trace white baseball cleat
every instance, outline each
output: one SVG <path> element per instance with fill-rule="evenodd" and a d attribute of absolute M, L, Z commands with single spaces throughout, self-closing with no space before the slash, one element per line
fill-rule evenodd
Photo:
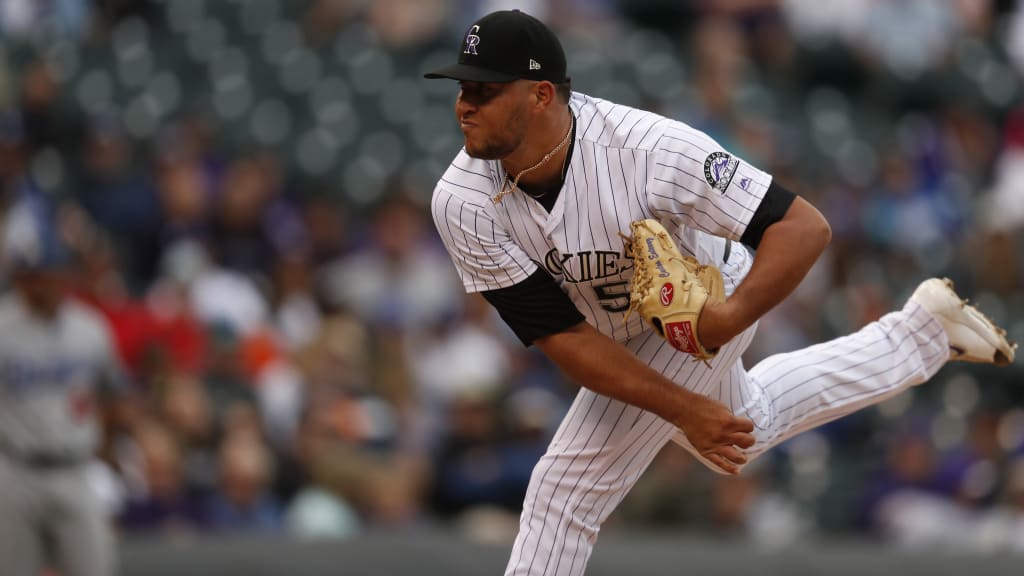
<path fill-rule="evenodd" d="M 939 321 L 949 339 L 950 359 L 970 362 L 989 363 L 1004 366 L 1013 362 L 1017 345 L 1008 341 L 1005 330 L 999 327 L 990 319 L 957 295 L 953 288 L 953 282 L 948 279 L 931 278 L 921 283 L 909 299 L 921 305 Z"/>

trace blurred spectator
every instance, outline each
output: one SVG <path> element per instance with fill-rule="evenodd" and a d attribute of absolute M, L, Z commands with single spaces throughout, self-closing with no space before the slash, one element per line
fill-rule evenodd
<path fill-rule="evenodd" d="M 245 274 L 260 285 L 267 285 L 272 275 L 272 265 L 282 252 L 301 243 L 302 232 L 296 214 L 282 201 L 277 163 L 272 156 L 266 154 L 256 157 L 244 157 L 236 160 L 227 167 L 211 217 L 208 244 L 213 260 L 221 267 Z"/>
<path fill-rule="evenodd" d="M 20 109 L 23 137 L 30 155 L 49 148 L 65 154 L 77 149 L 82 138 L 80 117 L 68 113 L 58 105 L 59 89 L 52 67 L 46 60 L 39 58 L 31 60 L 24 70 L 19 84 L 20 90 Z"/>
<path fill-rule="evenodd" d="M 95 3 L 98 12 L 109 22 L 114 22 L 132 16 L 144 16 L 150 13 L 154 3 L 150 0 L 97 0 Z"/>
<path fill-rule="evenodd" d="M 988 512 L 981 522 L 975 538 L 976 548 L 983 551 L 1006 550 L 1015 553 L 1024 552 L 1024 456 L 1018 456 L 1011 464 L 1002 501 L 999 505 Z"/>
<path fill-rule="evenodd" d="M 332 538 L 347 538 L 357 533 L 361 527 L 357 514 L 343 501 L 326 491 L 315 487 L 308 487 L 293 499 L 286 513 L 285 524 L 288 533 L 301 538 L 319 539 Z"/>
<path fill-rule="evenodd" d="M 736 109 L 734 98 L 739 89 L 747 66 L 746 40 L 737 24 L 725 18 L 707 17 L 697 23 L 692 33 L 694 80 L 694 86 L 697 93 L 697 109 L 686 114 L 694 126 L 728 145 L 734 134 L 733 129 L 741 111 Z"/>
<path fill-rule="evenodd" d="M 335 313 L 325 318 L 316 337 L 296 354 L 296 364 L 305 382 L 303 412 L 297 426 L 296 446 L 297 458 L 308 481 L 329 491 L 356 510 L 365 521 L 371 523 L 401 523 L 411 520 L 418 512 L 417 501 L 422 473 L 401 472 L 407 467 L 418 468 L 416 454 L 406 451 L 403 425 L 395 403 L 383 395 L 374 377 L 376 360 L 371 335 L 366 326 L 345 313 Z"/>
<path fill-rule="evenodd" d="M 302 17 L 302 22 L 307 39 L 312 46 L 319 48 L 327 47 L 348 24 L 350 24 L 355 15 L 359 3 L 352 0 L 311 0 Z"/>
<path fill-rule="evenodd" d="M 950 230 L 945 224 L 941 208 L 921 185 L 919 176 L 911 163 L 911 159 L 894 149 L 882 153 L 880 176 L 877 190 L 872 193 L 873 200 L 864 207 L 862 225 L 869 237 L 891 249 L 921 250 L 942 243 L 949 235 Z"/>
<path fill-rule="evenodd" d="M 978 518 L 973 511 L 940 496 L 921 492 L 904 491 L 892 495 L 881 504 L 880 515 L 884 520 L 880 533 L 890 545 L 918 551 L 940 549 L 952 551 L 969 549 L 969 535 L 977 529 Z"/>
<path fill-rule="evenodd" d="M 211 324 L 209 330 L 207 362 L 203 375 L 204 386 L 210 395 L 212 406 L 218 420 L 223 420 L 232 410 L 242 407 L 255 407 L 257 403 L 255 391 L 246 373 L 243 358 L 243 336 L 226 324 Z"/>
<path fill-rule="evenodd" d="M 448 428 L 436 459 L 432 501 L 433 509 L 445 517 L 454 516 L 470 508 L 488 504 L 507 508 L 511 513 L 522 502 L 522 495 L 511 492 L 505 484 L 505 471 L 499 444 L 498 417 L 495 399 L 483 393 L 466 392 L 451 399 L 447 416 Z"/>
<path fill-rule="evenodd" d="M 135 431 L 135 444 L 122 446 L 119 461 L 120 470 L 127 480 L 128 495 L 126 505 L 119 519 L 120 526 L 129 531 L 161 533 L 168 536 L 185 535 L 206 526 L 202 510 L 201 496 L 188 493 L 183 470 L 181 448 L 172 435 L 164 426 L 154 421 L 143 421 Z"/>
<path fill-rule="evenodd" d="M 426 437 L 422 439 L 429 446 L 447 420 L 444 413 L 449 403 L 461 396 L 486 396 L 507 385 L 513 375 L 513 356 L 508 343 L 500 338 L 493 327 L 493 310 L 480 295 L 465 295 L 464 315 L 455 321 L 437 326 L 436 331 L 423 338 L 412 341 L 408 347 L 412 371 L 417 383 L 420 406 L 418 415 L 425 429 Z"/>
<path fill-rule="evenodd" d="M 534 467 L 547 448 L 550 439 L 568 408 L 568 402 L 549 390 L 542 388 L 529 386 L 514 391 L 503 400 L 503 420 L 508 422 L 508 434 L 505 444 L 505 456 L 510 484 L 525 490 Z"/>
<path fill-rule="evenodd" d="M 961 23 L 955 2 L 933 2 L 929 0 L 902 0 L 898 2 L 868 2 L 862 28 L 856 36 L 857 47 L 897 75 L 904 77 L 914 77 L 941 62 L 951 48 L 951 39 L 955 37 Z"/>
<path fill-rule="evenodd" d="M 269 452 L 257 436 L 244 433 L 228 434 L 221 443 L 218 468 L 220 473 L 219 488 L 207 505 L 207 516 L 210 526 L 217 530 L 234 532 L 277 531 L 282 527 L 282 509 L 269 490 L 273 475 L 273 469 Z"/>
<path fill-rule="evenodd" d="M 517 518 L 533 468 L 544 452 L 564 409 L 557 397 L 545 390 L 534 388 L 519 389 L 510 396 L 499 396 L 499 386 L 463 387 L 448 397 L 445 421 L 447 425 L 433 458 L 434 472 L 431 493 L 431 509 L 443 518 L 453 519 L 468 536 L 480 538 L 474 531 L 487 530 L 486 538 L 511 541 L 517 528 Z"/>
<path fill-rule="evenodd" d="M 157 231 L 160 245 L 159 259 L 165 258 L 164 252 L 169 250 L 177 241 L 203 241 L 205 237 L 211 195 L 209 179 L 201 164 L 194 160 L 169 157 L 159 164 L 155 173 L 161 209 L 161 228 Z"/>
<path fill-rule="evenodd" d="M 76 294 L 100 310 L 111 324 L 121 357 L 129 371 L 144 387 L 150 385 L 153 378 L 162 377 L 175 370 L 198 372 L 204 360 L 206 337 L 204 329 L 193 315 L 184 294 L 170 282 L 159 282 L 151 286 L 143 298 L 130 292 L 114 252 L 114 242 L 101 231 L 82 241 L 83 247 L 78 268 Z"/>
<path fill-rule="evenodd" d="M 996 163 L 992 187 L 988 192 L 981 214 L 985 228 L 993 234 L 1005 234 L 1021 230 L 1024 226 L 1024 189 L 1019 184 L 1024 176 L 1024 106 L 1017 109 L 1008 117 L 1003 136 L 1003 148 Z"/>
<path fill-rule="evenodd" d="M 342 203 L 324 194 L 310 195 L 302 205 L 300 210 L 302 214 L 304 224 L 309 236 L 310 263 L 318 270 L 324 265 L 342 257 L 348 248 L 348 243 L 350 239 L 349 218 Z"/>
<path fill-rule="evenodd" d="M 517 486 L 512 482 L 502 448 L 496 399 L 493 388 L 489 393 L 468 391 L 455 395 L 449 403 L 447 416 L 448 428 L 435 459 L 435 472 L 432 501 L 433 509 L 444 517 L 453 517 L 476 506 L 490 505 L 507 509 L 511 515 L 521 505 L 526 486 Z"/>
<path fill-rule="evenodd" d="M 1006 465 L 1006 456 L 998 438 L 999 413 L 984 409 L 971 414 L 968 420 L 966 437 L 964 441 L 943 455 L 937 464 L 936 477 L 938 481 L 951 487 L 951 493 L 957 503 L 969 509 L 980 510 L 992 505 L 997 497 L 1000 486 L 997 471 Z"/>
<path fill-rule="evenodd" d="M 899 432 L 887 443 L 885 455 L 865 487 L 860 507 L 862 514 L 860 519 L 868 528 L 886 531 L 892 523 L 885 503 L 887 499 L 907 494 L 923 494 L 933 496 L 937 501 L 950 495 L 951 487 L 941 485 L 936 475 L 938 458 L 924 423 L 916 423 Z M 909 418 L 910 423 L 918 419 Z"/>
<path fill-rule="evenodd" d="M 35 0 L 1 0 L 0 5 L 0 38 L 7 36 L 18 39 L 28 37 L 34 34 L 44 33 L 58 37 L 80 37 L 87 31 L 90 18 L 89 3 L 85 0 L 50 0 L 46 3 Z"/>
<path fill-rule="evenodd" d="M 299 429 L 297 444 L 298 459 L 303 468 L 307 484 L 321 486 L 356 510 L 365 522 L 372 525 L 401 525 L 412 521 L 419 513 L 423 473 L 418 463 L 399 453 L 376 450 L 371 444 L 367 445 L 371 413 L 361 409 L 368 407 L 343 398 L 319 397 L 311 398 Z"/>
<path fill-rule="evenodd" d="M 381 45 L 394 51 L 412 50 L 430 44 L 438 39 L 450 10 L 451 0 L 378 0 L 368 5 L 367 21 Z"/>
<path fill-rule="evenodd" d="M 648 470 L 640 479 L 613 515 L 610 522 L 621 522 L 627 525 L 671 526 L 686 529 L 709 524 L 711 517 L 710 503 L 713 476 L 695 460 L 674 445 L 669 445 L 658 453 Z"/>
<path fill-rule="evenodd" d="M 326 291 L 333 303 L 346 306 L 372 325 L 390 327 L 413 333 L 429 329 L 455 310 L 460 292 L 454 272 L 446 255 L 437 249 L 427 215 L 409 200 L 400 195 L 393 195 L 374 214 L 368 231 L 367 243 L 348 256 L 330 265 L 325 271 Z"/>
<path fill-rule="evenodd" d="M 155 277 L 159 260 L 158 237 L 153 233 L 161 227 L 158 199 L 152 181 L 144 166 L 138 166 L 128 138 L 114 120 L 109 118 L 98 118 L 92 123 L 81 152 L 83 171 L 76 196 L 95 223 L 109 234 L 129 290 L 134 294 L 141 294 Z"/>
<path fill-rule="evenodd" d="M 982 412 L 971 419 L 967 443 L 942 454 L 936 452 L 933 446 L 934 441 L 923 434 L 924 430 L 910 430 L 892 443 L 886 460 L 888 469 L 871 483 L 871 500 L 865 505 L 879 533 L 896 545 L 922 549 L 937 546 L 958 549 L 974 549 L 983 543 L 978 538 L 979 525 L 997 495 L 999 468 L 1005 463 L 996 433 L 998 419 L 991 413 Z"/>
<path fill-rule="evenodd" d="M 345 313 L 337 313 L 326 317 L 312 340 L 296 352 L 296 362 L 305 379 L 310 395 L 336 393 L 342 393 L 354 395 L 372 393 L 371 373 L 372 367 L 370 334 L 365 325 Z"/>
<path fill-rule="evenodd" d="M 195 376 L 185 373 L 172 373 L 166 377 L 158 393 L 155 414 L 166 424 L 166 428 L 182 451 L 180 465 L 183 482 L 190 493 L 198 495 L 210 494 L 215 490 L 217 477 L 216 438 L 218 423 L 208 393 L 202 382 Z"/>
<path fill-rule="evenodd" d="M 175 268 L 174 276 L 183 275 L 179 282 L 186 286 L 191 307 L 199 319 L 207 325 L 219 325 L 226 331 L 245 337 L 255 334 L 269 323 L 269 304 L 256 282 L 242 273 L 218 266 L 209 258 L 205 250 L 197 244 L 189 242 L 176 245 L 174 251 L 168 254 L 169 265 Z"/>
<path fill-rule="evenodd" d="M 745 538 L 758 545 L 768 548 L 788 547 L 798 544 L 809 534 L 813 526 L 810 520 L 803 515 L 792 499 L 769 489 L 767 474 L 768 461 L 755 470 L 740 476 L 716 480 L 711 488 L 711 528 L 723 535 Z"/>
<path fill-rule="evenodd" d="M 27 157 L 24 139 L 24 123 L 19 115 L 9 111 L 0 113 L 0 149 L 3 153 L 0 157 L 0 182 L 3 186 L 1 199 L 9 200 L 11 196 L 11 190 L 15 181 L 22 177 L 25 166 L 24 163 Z"/>
<path fill-rule="evenodd" d="M 304 252 L 284 254 L 274 262 L 273 279 L 273 324 L 279 334 L 285 348 L 294 350 L 308 344 L 317 334 L 322 321 L 319 299 L 314 284 L 314 271 L 306 254 Z"/>

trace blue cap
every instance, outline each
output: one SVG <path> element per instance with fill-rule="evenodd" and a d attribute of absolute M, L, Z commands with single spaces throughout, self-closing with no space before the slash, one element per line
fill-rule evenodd
<path fill-rule="evenodd" d="M 68 248 L 60 237 L 56 226 L 53 208 L 40 198 L 34 195 L 25 195 L 18 199 L 8 213 L 4 227 L 3 248 L 3 260 L 10 268 L 24 270 L 49 270 L 63 268 L 69 263 L 70 259 Z"/>

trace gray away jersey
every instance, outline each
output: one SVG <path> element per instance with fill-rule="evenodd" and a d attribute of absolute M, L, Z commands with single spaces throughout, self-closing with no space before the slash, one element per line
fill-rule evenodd
<path fill-rule="evenodd" d="M 727 239 L 739 240 L 771 182 L 771 176 L 723 150 L 711 137 L 683 123 L 647 112 L 573 92 L 569 105 L 577 120 L 575 148 L 561 193 L 549 214 L 540 203 L 520 191 L 506 196 L 498 205 L 492 202 L 506 174 L 498 161 L 473 159 L 462 149 L 438 183 L 432 199 L 432 213 L 440 235 L 468 292 L 486 291 L 515 285 L 543 266 L 593 326 L 616 341 L 624 342 L 648 329 L 638 314 L 623 323 L 623 314 L 627 309 L 632 267 L 619 234 L 629 234 L 632 220 L 657 218 L 673 236 L 682 252 L 720 267 L 730 294 L 749 268 L 751 255 L 736 242 L 727 263 L 723 263 Z"/>
<path fill-rule="evenodd" d="M 97 443 L 96 388 L 100 380 L 120 386 L 122 374 L 107 324 L 96 312 L 70 299 L 63 304 L 56 318 L 50 321 L 31 315 L 21 298 L 13 293 L 0 298 L 0 445 L 19 454 L 43 454 L 57 456 L 84 456 L 93 452 Z"/>

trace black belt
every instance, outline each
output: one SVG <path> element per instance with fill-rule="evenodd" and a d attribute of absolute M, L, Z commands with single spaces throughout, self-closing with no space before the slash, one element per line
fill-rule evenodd
<path fill-rule="evenodd" d="M 4 446 L 0 446 L 0 452 L 10 460 L 27 468 L 38 470 L 50 470 L 72 468 L 83 464 L 90 460 L 90 455 L 66 453 L 28 452 L 23 452 Z"/>
<path fill-rule="evenodd" d="M 732 241 L 730 239 L 726 239 L 726 241 L 723 258 L 723 263 L 727 263 L 729 259 L 731 252 Z"/>

